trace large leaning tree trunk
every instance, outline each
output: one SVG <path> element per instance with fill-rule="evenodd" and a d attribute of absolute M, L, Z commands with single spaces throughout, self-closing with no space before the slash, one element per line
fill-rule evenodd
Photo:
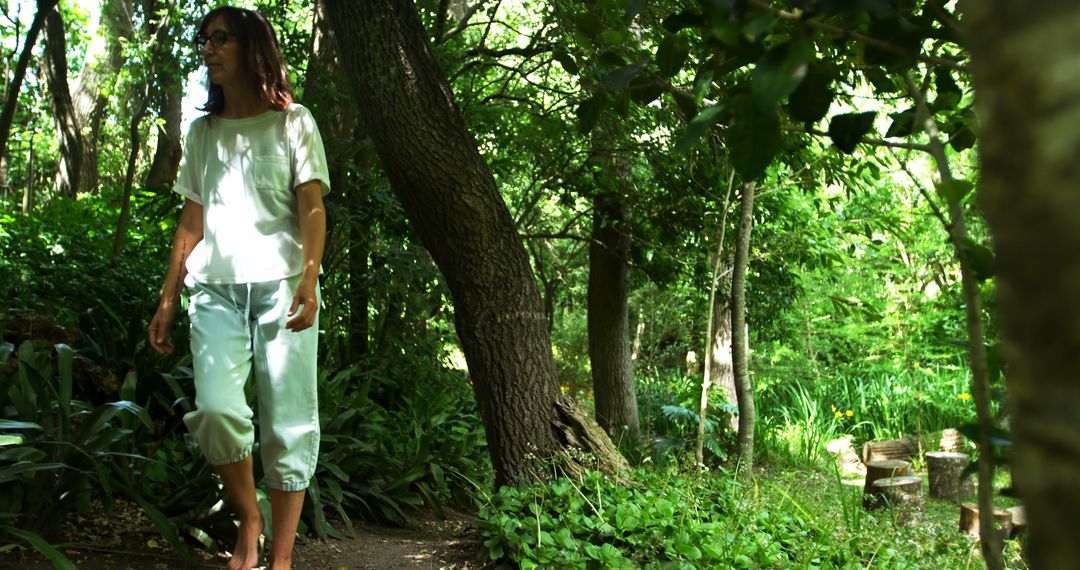
<path fill-rule="evenodd" d="M 963 2 L 980 115 L 980 200 L 989 221 L 997 255 L 998 293 L 1004 331 L 1014 448 L 1012 452 L 1014 481 L 1028 510 L 1030 523 L 1027 552 L 1032 569 L 1076 568 L 1075 543 L 1080 520 L 1080 351 L 1080 205 L 1080 73 L 1080 4 L 1070 0 L 1021 3 L 1004 0 L 979 0 Z"/>
<path fill-rule="evenodd" d="M 617 440 L 628 438 L 635 443 L 641 435 L 632 367 L 628 301 L 630 272 L 631 224 L 630 208 L 625 193 L 631 182 L 630 161 L 614 149 L 612 129 L 605 128 L 594 136 L 595 154 L 602 167 L 598 169 L 593 199 L 592 237 L 589 252 L 588 307 L 587 311 L 588 341 L 597 422 L 608 434 Z"/>
<path fill-rule="evenodd" d="M 541 475 L 534 469 L 537 458 L 554 455 L 570 445 L 596 453 L 612 472 L 626 465 L 602 429 L 560 394 L 542 306 L 526 252 L 492 176 L 462 118 L 444 74 L 438 65 L 412 0 L 325 1 L 340 50 L 343 65 L 389 179 L 416 232 L 442 272 L 454 301 L 456 328 L 470 371 L 498 483 L 526 483 Z"/>
<path fill-rule="evenodd" d="M 56 184 L 59 194 L 74 197 L 80 189 L 81 163 L 83 156 L 83 140 L 69 88 L 65 28 L 59 5 L 47 14 L 45 29 L 45 48 L 43 66 L 50 94 L 50 106 L 57 130 L 57 137 L 59 141 L 59 161 L 56 177 Z"/>
<path fill-rule="evenodd" d="M 12 124 L 22 83 L 39 34 L 43 27 L 47 16 L 58 4 L 58 0 L 38 0 L 36 12 L 33 21 L 24 38 L 22 48 L 14 70 L 13 77 L 5 92 L 5 97 L 3 107 L 0 111 L 0 158 L 5 157 Z"/>
<path fill-rule="evenodd" d="M 743 184 L 736 238 L 731 291 L 732 362 L 739 415 L 737 443 L 740 475 L 747 476 L 752 472 L 754 453 L 754 432 L 756 417 L 754 397 L 748 366 L 749 362 L 746 320 L 745 290 L 753 215 L 755 187 L 753 182 Z"/>

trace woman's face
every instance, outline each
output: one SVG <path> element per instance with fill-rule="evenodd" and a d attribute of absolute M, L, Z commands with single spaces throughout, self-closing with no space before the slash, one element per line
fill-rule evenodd
<path fill-rule="evenodd" d="M 241 83 L 243 76 L 241 52 L 242 48 L 237 37 L 228 29 L 224 15 L 218 14 L 209 21 L 203 33 L 208 38 L 202 46 L 203 63 L 206 67 L 210 81 L 223 87 L 232 87 Z M 214 41 L 224 40 L 219 47 Z"/>

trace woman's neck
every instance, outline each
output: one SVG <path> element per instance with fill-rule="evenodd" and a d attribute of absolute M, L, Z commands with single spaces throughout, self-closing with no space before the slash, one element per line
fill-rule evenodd
<path fill-rule="evenodd" d="M 236 119 L 252 117 L 267 111 L 269 108 L 255 92 L 249 89 L 241 90 L 231 89 L 222 85 L 225 104 L 220 117 L 230 119 Z"/>

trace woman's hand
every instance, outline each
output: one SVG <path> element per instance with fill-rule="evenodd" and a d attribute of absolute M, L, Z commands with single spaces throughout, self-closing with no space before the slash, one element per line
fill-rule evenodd
<path fill-rule="evenodd" d="M 318 303 L 316 295 L 317 276 L 310 277 L 305 273 L 297 286 L 287 317 L 293 317 L 285 325 L 286 329 L 295 332 L 300 332 L 310 327 L 314 324 L 318 309 Z M 297 310 L 302 305 L 303 309 L 297 314 Z"/>
<path fill-rule="evenodd" d="M 170 354 L 175 350 L 169 339 L 169 336 L 175 320 L 175 315 L 176 309 L 175 304 L 171 303 L 163 302 L 159 306 L 148 328 L 148 338 L 151 348 L 161 354 Z"/>

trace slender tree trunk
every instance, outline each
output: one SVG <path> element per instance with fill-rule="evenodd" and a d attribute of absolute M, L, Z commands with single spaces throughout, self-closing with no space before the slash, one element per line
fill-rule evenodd
<path fill-rule="evenodd" d="M 728 402 L 734 402 L 734 379 L 730 365 L 731 360 L 730 351 L 730 303 L 726 301 L 722 303 L 718 302 L 717 297 L 718 286 L 724 273 L 724 246 L 726 230 L 726 220 L 733 188 L 734 171 L 729 177 L 725 198 L 722 204 L 719 237 L 717 241 L 717 251 L 713 254 L 708 306 L 709 314 L 705 338 L 704 367 L 699 406 L 699 418 L 696 437 L 695 461 L 700 468 L 704 468 L 704 458 L 703 451 L 708 407 L 709 391 L 714 381 L 723 385 Z M 730 292 L 730 279 L 724 277 L 722 291 Z M 733 415 L 731 419 L 733 430 L 737 427 L 735 423 L 737 416 Z M 720 366 L 721 359 L 727 363 L 726 367 Z M 730 295 L 723 295 L 722 299 L 729 300 Z M 729 384 L 732 392 L 727 390 Z"/>
<path fill-rule="evenodd" d="M 967 231 L 963 206 L 955 201 L 949 203 L 948 211 L 949 217 L 946 229 L 956 252 L 961 272 L 962 296 L 964 300 L 969 357 L 972 374 L 972 391 L 976 407 L 976 415 L 981 428 L 977 444 L 979 451 L 978 466 L 978 489 L 977 498 L 980 514 L 980 541 L 984 559 L 989 570 L 998 570 L 1004 567 L 1001 551 L 1001 537 L 995 529 L 993 501 L 994 456 L 991 444 L 991 431 L 994 422 L 991 411 L 988 361 L 984 340 L 981 304 L 979 298 L 979 287 L 967 248 L 970 241 Z M 950 166 L 935 122 L 928 107 L 924 96 L 910 76 L 905 76 L 908 93 L 915 100 L 919 120 L 928 134 L 930 141 L 930 151 L 934 159 L 942 183 L 953 182 Z"/>
<path fill-rule="evenodd" d="M 1080 525 L 1080 346 L 1080 191 L 1080 169 L 1076 167 L 1080 151 L 1080 75 L 1071 71 L 1080 61 L 1080 4 L 1066 0 L 1048 1 L 1035 4 L 985 0 L 964 2 L 964 25 L 969 33 L 977 99 L 981 118 L 979 195 L 996 245 L 997 287 L 1006 347 L 1013 447 L 1011 455 L 1015 483 L 1029 513 L 1027 555 L 1031 568 L 1056 570 L 1076 567 L 1076 530 Z"/>
<path fill-rule="evenodd" d="M 148 188 L 162 188 L 171 186 L 177 174 L 182 153 L 181 140 L 182 107 L 183 91 L 180 81 L 170 73 L 159 73 L 158 77 L 167 83 L 160 85 L 160 107 L 158 115 L 162 120 L 162 124 L 157 127 L 157 142 L 154 157 L 143 184 Z M 163 62 L 165 69 L 179 69 L 179 62 Z M 171 50 L 160 50 L 164 53 L 171 54 Z"/>
<path fill-rule="evenodd" d="M 35 166 L 35 145 L 36 131 L 33 127 L 37 125 L 32 126 L 28 155 L 26 181 L 22 203 L 22 213 L 27 214 L 33 209 L 35 188 L 34 170 Z"/>
<path fill-rule="evenodd" d="M 130 200 L 133 189 L 135 170 L 139 153 L 140 139 L 139 127 L 145 112 L 145 105 L 140 105 L 138 110 L 131 120 L 129 127 L 130 147 L 123 188 L 123 194 L 120 213 L 118 217 L 117 226 L 114 236 L 113 257 L 119 257 L 126 234 L 126 228 L 130 215 Z"/>
<path fill-rule="evenodd" d="M 612 150 L 603 149 L 597 155 L 601 161 L 593 203 L 592 240 L 590 244 L 587 318 L 588 322 L 588 341 L 597 421 L 616 441 L 628 436 L 635 443 L 640 436 L 640 427 L 632 368 L 628 302 L 630 269 L 631 223 L 630 209 L 624 193 L 626 185 L 631 184 L 629 160 Z M 604 145 L 610 145 L 608 138 L 598 134 L 597 141 Z"/>
<path fill-rule="evenodd" d="M 419 237 L 443 273 L 454 301 L 456 328 L 468 365 L 489 445 L 498 484 L 528 482 L 538 477 L 536 460 L 559 451 L 572 442 L 608 455 L 605 459 L 613 471 L 625 464 L 601 430 L 560 397 L 542 305 L 526 252 L 492 176 L 465 125 L 442 70 L 438 67 L 414 5 L 410 0 L 326 1 L 326 7 L 341 49 L 342 61 L 391 184 Z"/>
<path fill-rule="evenodd" d="M 22 50 L 17 61 L 13 77 L 5 92 L 4 106 L 0 114 L 0 156 L 7 156 L 7 147 L 18 98 L 25 75 L 38 35 L 43 27 L 47 16 L 57 4 L 59 0 L 38 0 L 37 9 L 32 23 L 23 42 Z"/>
<path fill-rule="evenodd" d="M 50 105 L 57 130 L 59 145 L 58 169 L 56 175 L 56 183 L 58 194 L 74 197 L 81 189 L 80 180 L 83 151 L 83 142 L 80 128 L 73 105 L 68 83 L 68 69 L 64 23 L 58 6 L 53 8 L 47 15 L 45 29 L 45 55 L 43 65 L 50 93 Z"/>
<path fill-rule="evenodd" d="M 748 266 L 755 188 L 753 182 L 743 184 L 732 278 L 731 311 L 732 341 L 731 345 L 732 363 L 739 417 L 738 424 L 739 428 L 737 442 L 740 474 L 747 477 L 752 472 L 754 453 L 754 432 L 756 417 L 752 386 L 748 369 L 748 349 L 745 300 L 746 276 Z"/>

